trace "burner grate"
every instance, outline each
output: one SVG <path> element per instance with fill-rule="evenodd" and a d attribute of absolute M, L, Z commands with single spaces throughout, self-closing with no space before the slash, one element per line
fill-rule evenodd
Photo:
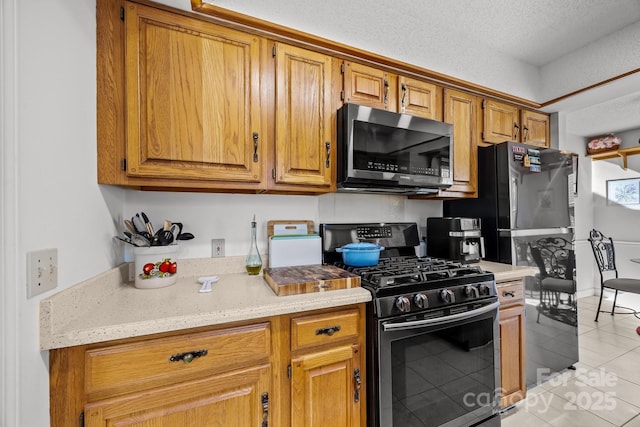
<path fill-rule="evenodd" d="M 471 267 L 457 262 L 435 258 L 401 257 L 391 257 L 389 258 L 382 258 L 377 265 L 368 267 L 354 267 L 348 266 L 340 262 L 336 262 L 335 265 L 360 276 L 363 282 L 378 287 L 396 286 L 417 283 L 422 283 L 431 281 L 463 276 L 483 272 L 479 267 Z"/>

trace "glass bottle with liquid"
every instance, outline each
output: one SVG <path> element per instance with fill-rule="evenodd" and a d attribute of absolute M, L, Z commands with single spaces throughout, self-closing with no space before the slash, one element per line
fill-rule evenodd
<path fill-rule="evenodd" d="M 256 232 L 256 225 L 255 214 L 251 223 L 251 236 L 250 247 L 248 255 L 247 255 L 245 264 L 247 273 L 250 275 L 258 275 L 262 267 L 262 261 L 257 247 Z"/>

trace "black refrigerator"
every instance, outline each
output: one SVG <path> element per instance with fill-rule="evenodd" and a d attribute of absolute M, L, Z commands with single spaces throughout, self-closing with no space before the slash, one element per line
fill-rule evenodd
<path fill-rule="evenodd" d="M 577 154 L 513 142 L 506 142 L 478 148 L 478 198 L 443 201 L 443 215 L 480 218 L 485 245 L 485 260 L 515 265 L 527 265 L 548 270 L 555 268 L 559 264 L 553 251 L 537 251 L 539 242 L 565 242 L 568 249 L 554 252 L 572 260 L 565 263 L 562 278 L 567 286 L 555 288 L 547 286 L 549 279 L 545 280 L 546 272 L 525 279 L 526 323 L 526 381 L 528 386 L 532 386 L 567 368 L 571 368 L 578 360 L 577 305 L 576 297 L 574 245 L 574 199 L 577 195 Z"/>

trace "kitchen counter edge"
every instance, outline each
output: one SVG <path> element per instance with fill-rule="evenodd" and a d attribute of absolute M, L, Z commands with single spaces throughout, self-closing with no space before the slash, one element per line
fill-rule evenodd
<path fill-rule="evenodd" d="M 222 264 L 209 259 L 181 261 L 179 270 L 185 271 L 174 285 L 157 289 L 138 289 L 128 282 L 129 263 L 123 264 L 42 300 L 39 307 L 40 351 L 188 329 L 256 319 L 367 302 L 371 300 L 371 294 L 362 287 L 278 297 L 264 280 L 262 275 L 249 276 L 244 272 L 238 274 L 238 268 L 243 269 L 244 257 L 239 257 Z M 220 280 L 213 284 L 211 293 L 199 293 L 198 277 L 212 275 L 212 271 Z"/>

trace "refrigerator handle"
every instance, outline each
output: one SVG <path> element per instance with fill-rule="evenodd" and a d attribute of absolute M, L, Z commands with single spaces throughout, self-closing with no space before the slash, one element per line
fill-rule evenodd
<path fill-rule="evenodd" d="M 513 229 L 517 223 L 517 212 L 518 190 L 518 186 L 517 177 L 511 177 L 511 192 L 510 203 L 511 223 L 510 225 Z"/>

